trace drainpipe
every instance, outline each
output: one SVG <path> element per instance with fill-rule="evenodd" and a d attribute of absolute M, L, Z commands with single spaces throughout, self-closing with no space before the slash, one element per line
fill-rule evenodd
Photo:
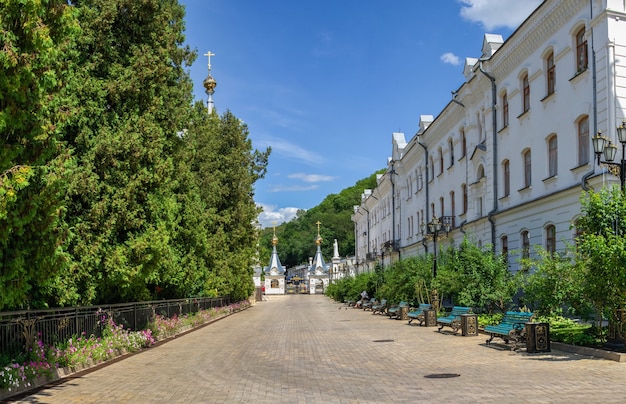
<path fill-rule="evenodd" d="M 592 91 L 593 125 L 593 135 L 597 134 L 597 86 L 596 57 L 594 45 L 594 39 L 593 30 L 590 25 L 589 27 L 591 31 L 590 39 L 591 41 L 592 71 Z M 589 191 L 590 187 L 588 186 L 587 181 L 595 172 L 595 163 L 592 163 L 593 165 L 590 171 L 583 175 L 581 182 L 581 186 L 584 191 Z M 593 19 L 593 0 L 590 0 L 590 24 Z"/>
<path fill-rule="evenodd" d="M 496 228 L 494 216 L 498 209 L 498 202 L 497 198 L 498 194 L 497 167 L 498 162 L 497 151 L 497 116 L 496 112 L 497 98 L 497 89 L 494 77 L 483 70 L 482 61 L 481 59 L 479 62 L 479 71 L 491 81 L 492 93 L 492 133 L 493 161 L 492 165 L 493 187 L 493 209 L 488 214 L 488 219 L 491 224 L 491 231 L 492 249 L 495 254 L 496 242 Z"/>
<path fill-rule="evenodd" d="M 429 213 L 429 170 L 428 161 L 429 155 L 428 151 L 427 146 L 418 140 L 417 143 L 424 149 L 425 153 L 425 175 L 426 177 L 425 182 L 426 206 L 425 210 L 426 214 L 426 218 L 428 221 Z M 422 244 L 426 253 L 428 253 L 428 246 L 425 238 L 422 239 Z M 417 133 L 416 136 L 420 136 Z"/>
<path fill-rule="evenodd" d="M 392 244 L 392 251 L 400 250 L 396 248 L 396 230 L 395 209 L 395 185 L 394 176 L 396 173 L 394 167 L 395 161 L 391 160 L 390 180 L 392 185 Z M 391 262 L 391 254 L 390 256 L 390 264 Z"/>

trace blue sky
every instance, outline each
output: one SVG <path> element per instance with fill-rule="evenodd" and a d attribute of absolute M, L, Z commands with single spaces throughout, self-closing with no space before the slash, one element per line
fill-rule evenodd
<path fill-rule="evenodd" d="M 479 57 L 484 33 L 501 34 L 505 39 L 540 4 L 541 0 L 207 0 L 180 0 L 186 7 L 186 43 L 198 51 L 199 57 L 190 69 L 196 99 L 207 101 L 202 83 L 207 74 L 207 58 L 201 55 L 211 50 L 211 74 L 218 83 L 213 97 L 218 114 L 229 110 L 248 125 L 253 147 L 260 149 L 272 146 L 267 175 L 255 185 L 255 201 L 265 209 L 259 220 L 264 227 L 290 220 L 298 209 L 309 209 L 319 204 L 328 194 L 337 193 L 384 167 L 391 152 L 392 132 L 403 132 L 408 141 L 417 130 L 420 115 L 437 115 L 451 98 L 451 93 L 463 83 L 462 69 L 465 57 Z"/>

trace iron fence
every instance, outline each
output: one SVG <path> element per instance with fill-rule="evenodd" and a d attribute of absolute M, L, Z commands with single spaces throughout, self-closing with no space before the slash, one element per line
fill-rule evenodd
<path fill-rule="evenodd" d="M 232 302 L 229 298 L 191 298 L 185 299 L 139 302 L 116 304 L 40 310 L 27 310 L 4 312 L 0 312 L 0 356 L 12 356 L 23 352 L 36 341 L 40 340 L 47 346 L 67 341 L 71 338 L 83 335 L 101 337 L 106 318 L 112 318 L 116 324 L 122 324 L 125 329 L 136 330 L 146 329 L 153 318 L 158 315 L 168 318 L 189 314 L 212 308 L 227 306 Z"/>

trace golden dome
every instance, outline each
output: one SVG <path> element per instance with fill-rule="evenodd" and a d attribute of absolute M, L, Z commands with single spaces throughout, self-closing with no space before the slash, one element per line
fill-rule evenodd
<path fill-rule="evenodd" d="M 208 95 L 212 95 L 214 92 L 216 85 L 217 84 L 215 79 L 209 74 L 205 79 L 203 83 L 203 85 L 205 88 L 205 90 Z"/>

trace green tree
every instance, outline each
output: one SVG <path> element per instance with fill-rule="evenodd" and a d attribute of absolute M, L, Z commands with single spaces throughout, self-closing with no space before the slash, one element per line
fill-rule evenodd
<path fill-rule="evenodd" d="M 354 234 L 354 224 L 350 218 L 354 213 L 353 207 L 360 204 L 363 189 L 373 189 L 376 185 L 376 172 L 368 177 L 360 180 L 354 185 L 343 190 L 338 194 L 330 194 L 318 205 L 306 211 L 299 211 L 297 217 L 291 221 L 276 227 L 276 233 L 280 240 L 278 247 L 278 252 L 283 264 L 290 267 L 308 262 L 308 258 L 313 256 L 316 251 L 315 238 L 317 234 L 317 221 L 321 222 L 320 234 L 324 241 L 321 247 L 323 256 L 330 258 L 333 254 L 333 240 L 338 239 L 340 257 L 353 255 L 355 247 Z M 260 241 L 261 245 L 270 245 L 273 229 L 265 229 L 261 235 Z"/>
<path fill-rule="evenodd" d="M 184 68 L 194 60 L 194 54 L 183 45 L 184 9 L 175 0 L 81 0 L 75 2 L 83 30 L 78 46 L 78 70 L 82 84 L 77 94 L 81 103 L 77 116 L 65 138 L 74 148 L 79 167 L 69 187 L 68 221 L 73 231 L 68 250 L 73 254 L 73 265 L 58 282 L 67 286 L 60 301 L 67 303 L 113 302 L 153 298 L 155 292 L 150 286 L 167 282 L 182 261 L 173 242 L 181 207 L 173 197 L 177 179 L 172 158 L 180 142 L 179 134 L 188 122 L 191 103 L 191 82 Z"/>
<path fill-rule="evenodd" d="M 574 251 L 570 245 L 561 253 L 550 253 L 542 248 L 537 248 L 534 256 L 520 260 L 521 270 L 517 273 L 521 278 L 522 287 L 524 292 L 523 298 L 525 302 L 533 311 L 545 316 L 562 314 L 564 308 L 569 307 L 571 314 L 588 314 L 589 308 L 582 295 L 581 275 L 574 263 Z"/>
<path fill-rule="evenodd" d="M 451 247 L 444 252 L 440 254 L 440 267 L 434 284 L 440 293 L 451 295 L 460 305 L 469 306 L 479 310 L 485 310 L 490 313 L 495 310 L 504 311 L 509 307 L 518 288 L 518 284 L 508 268 L 506 261 L 503 256 L 494 254 L 490 246 L 481 249 L 466 236 L 459 247 Z"/>
<path fill-rule="evenodd" d="M 579 270 L 583 293 L 587 300 L 593 303 L 597 314 L 598 321 L 602 320 L 602 315 L 607 315 L 614 324 L 617 320 L 616 311 L 623 307 L 626 294 L 626 241 L 626 196 L 619 188 L 603 189 L 599 192 L 588 192 L 581 200 L 583 216 L 577 221 L 576 225 L 581 234 L 577 240 L 577 258 L 576 263 Z"/>
<path fill-rule="evenodd" d="M 3 230 L 0 235 L 0 309 L 47 305 L 51 297 L 51 280 L 67 267 L 68 258 L 63 245 L 69 231 L 63 221 L 65 210 L 63 204 L 65 184 L 72 171 L 73 163 L 71 156 L 61 137 L 75 103 L 73 92 L 75 86 L 73 56 L 74 39 L 79 31 L 75 10 L 60 0 L 6 0 L 0 3 L 0 68 L 0 135 L 2 139 L 0 150 L 0 226 Z"/>

